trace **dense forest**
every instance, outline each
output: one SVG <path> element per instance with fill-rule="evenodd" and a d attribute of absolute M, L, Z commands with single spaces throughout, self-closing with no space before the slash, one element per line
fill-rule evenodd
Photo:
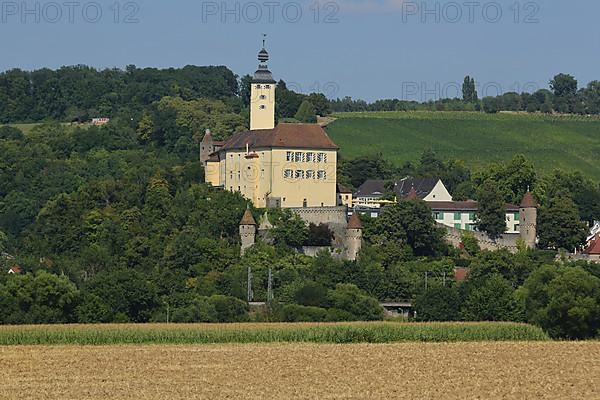
<path fill-rule="evenodd" d="M 420 320 L 510 320 L 536 323 L 556 337 L 583 338 L 596 336 L 600 325 L 600 270 L 596 265 L 555 260 L 560 249 L 572 251 L 584 242 L 589 222 L 600 219 L 600 186 L 576 171 L 561 171 L 541 176 L 524 156 L 474 172 L 458 160 L 440 160 L 432 151 L 425 151 L 418 162 L 397 166 L 375 157 L 339 161 L 338 180 L 354 188 L 369 178 L 394 179 L 408 175 L 442 178 L 456 198 L 477 198 L 484 193 L 506 202 L 519 202 L 529 186 L 540 204 L 539 236 L 541 250 L 522 249 L 517 253 L 481 251 L 470 237 L 464 236 L 465 250 L 448 247 L 425 202 L 408 200 L 386 208 L 378 220 L 363 217 L 365 244 L 357 262 L 338 261 L 325 252 L 312 259 L 296 252 L 298 245 L 319 243 L 331 235 L 324 227 L 308 226 L 289 212 L 274 210 L 268 213 L 274 226 L 270 243 L 260 243 L 241 257 L 239 249 L 238 223 L 248 206 L 258 221 L 265 211 L 253 209 L 244 197 L 203 185 L 203 171 L 198 159 L 198 145 L 205 127 L 225 137 L 248 127 L 244 84 L 237 84 L 234 75 L 221 68 L 191 69 L 186 79 L 173 71 L 129 69 L 99 80 L 93 96 L 85 85 L 69 92 L 61 85 L 64 102 L 29 93 L 36 101 L 23 108 L 18 101 L 1 105 L 11 120 L 54 119 L 25 132 L 14 126 L 1 126 L 0 132 L 0 323 L 198 321 L 215 322 L 257 320 L 305 321 L 372 320 L 384 318 L 378 301 L 413 299 Z M 316 110 L 327 106 L 322 95 L 303 96 L 286 89 L 283 81 L 279 84 L 281 119 L 296 113 L 306 101 Z M 268 301 L 267 278 L 272 271 L 274 300 L 264 312 L 249 313 L 247 298 L 247 270 L 252 269 L 254 300 Z M 70 118 L 79 113 L 107 112 L 113 119 L 104 127 L 60 123 Z M 471 267 L 470 279 L 463 284 L 447 279 L 457 267 Z M 31 76 L 5 80 L 13 71 L 3 75 L 3 86 L 18 87 L 16 81 L 31 83 Z M 63 70 L 87 71 L 93 77 L 110 73 L 81 68 Z M 105 110 L 99 108 L 100 98 L 112 105 Z M 15 266 L 20 274 L 4 273 Z M 118 93 L 110 103 L 110 93 Z"/>

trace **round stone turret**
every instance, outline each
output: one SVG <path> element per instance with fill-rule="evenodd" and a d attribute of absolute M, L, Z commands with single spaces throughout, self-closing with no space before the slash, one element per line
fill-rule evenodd
<path fill-rule="evenodd" d="M 535 248 L 537 241 L 537 208 L 538 206 L 531 192 L 528 190 L 525 194 L 520 205 L 520 222 L 519 226 L 521 239 L 523 240 L 528 248 Z"/>
<path fill-rule="evenodd" d="M 347 225 L 346 230 L 346 238 L 345 242 L 346 254 L 346 259 L 352 261 L 356 260 L 359 253 L 362 247 L 362 224 L 359 217 L 358 213 L 354 212 L 350 218 Z"/>
<path fill-rule="evenodd" d="M 241 255 L 243 256 L 246 250 L 251 247 L 255 244 L 256 236 L 256 222 L 249 209 L 247 209 L 244 214 L 240 222 L 239 227 L 239 231 L 241 242 Z"/>

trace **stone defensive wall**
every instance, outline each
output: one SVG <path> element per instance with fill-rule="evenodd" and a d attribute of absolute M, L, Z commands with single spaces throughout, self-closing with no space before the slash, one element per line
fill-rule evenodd
<path fill-rule="evenodd" d="M 518 244 L 521 237 L 519 233 L 511 234 L 504 234 L 496 239 L 491 239 L 485 232 L 467 231 L 445 226 L 446 225 L 438 224 L 438 226 L 446 229 L 446 240 L 455 247 L 459 247 L 464 234 L 471 234 L 474 236 L 482 250 L 486 250 L 493 251 L 502 249 L 506 249 L 513 253 L 516 253 L 518 249 Z"/>

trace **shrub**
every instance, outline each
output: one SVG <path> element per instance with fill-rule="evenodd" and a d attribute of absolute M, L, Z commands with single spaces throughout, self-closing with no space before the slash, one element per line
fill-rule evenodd
<path fill-rule="evenodd" d="M 454 288 L 440 286 L 431 288 L 421 294 L 416 298 L 414 306 L 416 311 L 417 319 L 421 321 L 451 321 L 458 320 L 460 315 L 460 297 L 458 291 Z"/>
<path fill-rule="evenodd" d="M 368 321 L 371 320 L 383 320 L 383 309 L 379 304 L 377 300 L 368 296 L 356 286 L 352 284 L 338 284 L 335 290 L 330 290 L 328 296 L 330 305 L 335 308 L 345 311 L 353 315 L 356 319 Z"/>
<path fill-rule="evenodd" d="M 237 298 L 220 295 L 214 295 L 209 298 L 209 300 L 216 312 L 217 322 L 241 322 L 246 321 L 250 318 L 248 316 L 249 308 L 247 303 Z"/>
<path fill-rule="evenodd" d="M 309 281 L 297 289 L 297 290 L 294 294 L 294 299 L 296 303 L 302 305 L 307 306 L 322 307 L 326 305 L 327 299 L 327 289 L 323 285 L 310 281 Z"/>
<path fill-rule="evenodd" d="M 287 304 L 282 307 L 280 313 L 280 320 L 283 322 L 323 322 L 327 320 L 327 310 L 317 307 L 305 306 L 294 304 Z"/>
<path fill-rule="evenodd" d="M 196 297 L 189 305 L 174 309 L 171 320 L 176 323 L 212 322 L 218 321 L 218 314 L 214 304 L 206 297 Z"/>
<path fill-rule="evenodd" d="M 352 321 L 356 320 L 355 316 L 349 312 L 347 311 L 342 310 L 333 308 L 331 308 L 327 310 L 327 314 L 326 319 L 328 322 L 333 322 Z"/>
<path fill-rule="evenodd" d="M 477 279 L 470 279 L 465 285 L 466 292 L 461 312 L 463 320 L 476 321 L 509 321 L 513 319 L 517 311 L 517 304 L 514 296 L 514 290 L 508 281 L 499 274 L 493 274 L 488 277 L 484 277 Z"/>

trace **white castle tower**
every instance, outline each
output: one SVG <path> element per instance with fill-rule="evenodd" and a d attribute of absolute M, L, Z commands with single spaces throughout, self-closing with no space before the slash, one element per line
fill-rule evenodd
<path fill-rule="evenodd" d="M 263 47 L 258 54 L 259 66 L 253 77 L 251 84 L 250 113 L 250 130 L 273 129 L 275 126 L 275 90 L 276 82 L 273 78 L 271 73 L 268 68 L 267 63 L 269 59 L 269 55 L 265 48 L 265 41 L 263 38 Z"/>

